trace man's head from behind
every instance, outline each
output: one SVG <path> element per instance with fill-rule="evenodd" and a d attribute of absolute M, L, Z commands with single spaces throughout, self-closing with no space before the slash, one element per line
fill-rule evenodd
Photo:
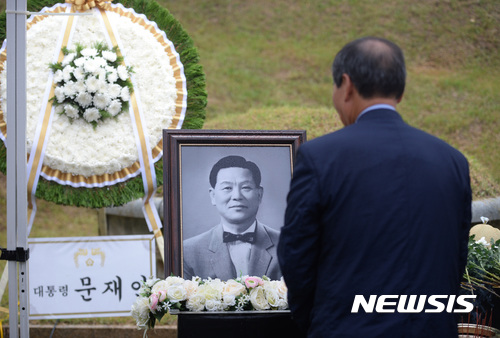
<path fill-rule="evenodd" d="M 261 182 L 261 174 L 259 169 L 256 164 L 240 156 L 231 155 L 220 159 L 213 167 L 209 175 L 210 187 L 209 192 L 212 203 L 217 209 L 221 216 L 223 223 L 241 226 L 243 231 L 255 221 L 256 216 L 263 194 L 263 188 L 260 186 Z"/>
<path fill-rule="evenodd" d="M 335 58 L 332 69 L 334 82 L 337 87 L 340 87 L 342 83 L 342 74 L 348 74 L 361 96 L 365 98 L 382 97 L 394 97 L 399 100 L 402 96 L 405 88 L 406 74 L 404 56 L 402 50 L 395 44 L 388 40 L 374 37 L 366 37 L 351 42 L 344 46 Z"/>
<path fill-rule="evenodd" d="M 405 87 L 406 75 L 404 56 L 402 50 L 395 44 L 390 41 L 381 38 L 371 37 L 366 37 L 351 42 L 344 46 L 336 56 L 333 63 L 332 70 L 334 83 L 336 89 L 342 89 L 346 88 L 346 83 L 353 86 L 361 99 L 365 100 L 382 99 L 392 99 L 396 102 L 400 101 L 403 95 Z M 337 103 L 334 95 L 334 103 L 341 116 L 342 114 L 337 105 L 341 100 L 337 98 Z"/>

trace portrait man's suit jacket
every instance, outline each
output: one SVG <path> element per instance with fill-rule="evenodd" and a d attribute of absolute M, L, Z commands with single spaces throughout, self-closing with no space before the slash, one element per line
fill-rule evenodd
<path fill-rule="evenodd" d="M 340 130 L 304 143 L 298 150 L 278 251 L 278 256 L 288 289 L 288 299 L 293 315 L 308 332 L 310 337 L 457 337 L 457 327 L 453 313 L 375 313 L 365 313 L 361 307 L 358 313 L 351 313 L 355 295 L 364 295 L 368 301 L 370 295 L 453 295 L 458 293 L 467 255 L 467 244 L 471 218 L 471 193 L 467 160 L 460 152 L 437 138 L 406 124 L 397 112 L 387 109 L 377 109 L 362 115 L 357 122 Z"/>
<path fill-rule="evenodd" d="M 183 278 L 190 279 L 194 276 L 205 278 L 209 277 L 224 280 L 239 277 L 239 272 L 236 271 L 231 260 L 227 244 L 223 242 L 223 229 L 221 223 L 208 231 L 184 241 L 183 246 Z M 256 234 L 256 240 L 252 245 L 249 266 L 249 275 L 260 276 L 266 275 L 273 280 L 280 279 L 281 275 L 276 251 L 280 232 L 257 221 Z"/>

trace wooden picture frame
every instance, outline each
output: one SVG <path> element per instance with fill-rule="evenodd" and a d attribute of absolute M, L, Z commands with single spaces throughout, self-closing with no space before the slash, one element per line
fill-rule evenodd
<path fill-rule="evenodd" d="M 262 173 L 262 188 L 264 192 L 258 208 L 257 218 L 266 224 L 271 224 L 274 229 L 279 231 L 283 222 L 289 184 L 293 171 L 294 159 L 298 148 L 306 139 L 306 131 L 302 130 L 293 131 L 281 130 L 163 130 L 164 216 L 165 260 L 165 276 L 174 275 L 186 278 L 183 270 L 184 240 L 208 231 L 219 223 L 221 218 L 211 201 L 209 175 L 215 163 L 221 158 L 232 155 L 242 156 L 247 160 L 255 163 Z M 197 276 L 203 278 L 209 276 Z"/>

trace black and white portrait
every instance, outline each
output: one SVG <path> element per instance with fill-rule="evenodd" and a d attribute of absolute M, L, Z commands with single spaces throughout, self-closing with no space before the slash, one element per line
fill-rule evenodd
<path fill-rule="evenodd" d="M 293 173 L 293 161 L 298 146 L 305 141 L 305 131 L 290 131 L 164 130 L 164 185 L 164 214 L 167 225 L 164 232 L 169 243 L 165 247 L 165 275 L 180 275 L 187 280 L 193 277 L 229 279 L 245 276 L 266 276 L 275 281 L 282 277 L 276 253 L 281 228 L 283 224 L 290 181 Z"/>
<path fill-rule="evenodd" d="M 279 279 L 281 275 L 276 255 L 279 233 L 283 220 L 287 193 L 291 175 L 290 158 L 290 147 L 201 147 L 183 146 L 181 152 L 181 164 L 183 259 L 183 276 L 188 279 L 194 276 L 218 278 L 225 280 L 243 275 L 265 275 L 272 279 Z"/>

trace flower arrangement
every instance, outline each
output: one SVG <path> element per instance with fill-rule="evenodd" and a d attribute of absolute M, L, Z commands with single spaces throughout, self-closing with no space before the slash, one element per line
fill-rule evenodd
<path fill-rule="evenodd" d="M 477 293 L 479 301 L 483 300 L 490 303 L 494 297 L 500 297 L 500 239 L 496 241 L 492 240 L 489 242 L 483 237 L 477 241 L 474 234 L 469 239 L 468 249 L 469 247 L 466 269 L 464 276 L 463 288 L 473 293 Z"/>
<path fill-rule="evenodd" d="M 495 314 L 498 310 L 500 303 L 500 239 L 494 233 L 499 231 L 494 228 L 486 224 L 489 219 L 481 217 L 484 224 L 478 225 L 471 230 L 468 246 L 468 254 L 466 267 L 462 282 L 462 289 L 461 293 L 477 295 L 474 303 L 476 310 L 466 316 L 462 316 L 461 321 L 466 326 L 472 326 L 475 330 L 480 325 L 499 328 L 500 322 Z"/>
<path fill-rule="evenodd" d="M 118 49 L 117 45 L 110 50 L 103 42 L 97 42 L 91 47 L 87 47 L 77 44 L 75 50 L 70 50 L 65 47 L 61 48 L 65 58 L 60 62 L 49 64 L 54 74 L 55 90 L 53 100 L 55 106 L 59 107 L 58 112 L 65 115 L 71 120 L 82 118 L 96 127 L 98 122 L 117 115 L 128 110 L 130 97 L 133 87 L 129 76 L 133 71 L 131 67 L 123 65 L 123 57 L 117 54 Z"/>
<path fill-rule="evenodd" d="M 179 277 L 171 276 L 163 280 L 157 279 L 149 279 L 145 281 L 139 291 L 139 295 L 132 307 L 131 314 L 136 321 L 138 329 L 145 329 L 154 328 L 156 320 L 160 321 L 164 315 L 171 310 L 188 311 L 243 311 L 284 310 L 288 309 L 287 296 L 287 288 L 283 280 L 275 281 L 271 280 L 267 277 L 244 276 L 226 281 L 218 279 L 202 279 L 194 276 L 190 281 Z"/>

